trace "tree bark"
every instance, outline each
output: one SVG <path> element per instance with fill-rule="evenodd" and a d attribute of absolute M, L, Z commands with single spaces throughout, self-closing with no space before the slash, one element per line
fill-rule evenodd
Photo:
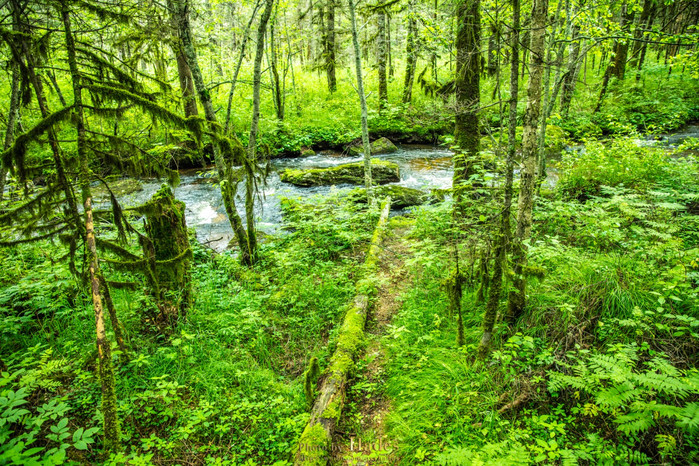
<path fill-rule="evenodd" d="M 361 109 L 361 122 L 362 134 L 365 186 L 369 204 L 371 205 L 373 198 L 373 194 L 371 188 L 372 184 L 371 165 L 370 159 L 371 153 L 368 131 L 368 112 L 365 93 L 364 94 L 361 59 L 361 53 L 358 38 L 356 20 L 356 0 L 349 0 L 349 6 L 352 34 L 353 45 L 355 57 L 355 65 L 357 84 L 357 93 L 359 94 Z"/>
<path fill-rule="evenodd" d="M 64 27 L 67 53 L 71 77 L 73 83 L 75 122 L 77 134 L 77 149 L 79 168 L 79 178 L 81 187 L 85 218 L 86 248 L 92 299 L 95 317 L 96 329 L 96 343 L 98 354 L 100 379 L 102 392 L 102 413 L 104 421 L 104 450 L 109 453 L 114 453 L 120 451 L 120 429 L 117 412 L 117 403 L 115 389 L 115 377 L 112 362 L 110 343 L 106 335 L 102 302 L 100 291 L 100 275 L 92 208 L 92 197 L 90 189 L 90 170 L 88 164 L 84 115 L 82 99 L 82 90 L 81 75 L 78 69 L 74 40 L 71 27 L 70 12 L 64 2 L 61 6 L 61 14 Z"/>
<path fill-rule="evenodd" d="M 455 91 L 456 102 L 455 121 L 455 142 L 457 147 L 454 160 L 453 188 L 454 192 L 455 208 L 459 210 L 464 189 L 468 186 L 479 155 L 480 139 L 478 115 L 477 113 L 480 102 L 480 65 L 481 59 L 479 47 L 480 43 L 480 0 L 461 0 L 457 6 L 457 31 L 455 44 L 456 52 L 456 68 Z"/>
<path fill-rule="evenodd" d="M 503 273 L 507 266 L 507 253 L 510 234 L 510 220 L 513 191 L 514 162 L 516 151 L 517 111 L 518 89 L 520 17 L 520 0 L 512 0 L 512 7 L 513 13 L 511 39 L 510 84 L 510 94 L 508 114 L 508 146 L 506 160 L 506 166 L 503 208 L 501 216 L 500 230 L 495 249 L 495 256 L 490 290 L 483 319 L 483 333 L 480 343 L 478 353 L 481 358 L 485 357 L 489 352 L 501 294 Z"/>
<path fill-rule="evenodd" d="M 527 261 L 527 251 L 526 242 L 529 238 L 531 233 L 533 200 L 537 167 L 536 165 L 538 149 L 537 138 L 537 127 L 540 119 L 541 105 L 542 79 L 544 68 L 544 62 L 546 26 L 548 7 L 548 0 L 533 0 L 531 41 L 529 49 L 531 54 L 530 74 L 527 93 L 528 97 L 523 126 L 521 176 L 518 209 L 517 227 L 512 246 L 513 262 L 513 281 L 514 289 L 509 293 L 508 310 L 508 319 L 511 325 L 520 317 L 526 303 L 526 282 L 523 275 L 523 271 Z"/>
<path fill-rule="evenodd" d="M 257 261 L 257 248 L 256 232 L 254 222 L 254 187 L 255 183 L 254 174 L 250 167 L 255 167 L 257 162 L 257 137 L 259 129 L 260 105 L 261 67 L 264 52 L 264 41 L 267 25 L 269 21 L 274 3 L 274 0 L 266 0 L 265 9 L 262 14 L 258 28 L 256 53 L 255 55 L 253 75 L 253 110 L 251 126 L 247 151 L 248 162 L 246 166 L 246 205 L 247 238 L 249 246 L 250 259 L 253 264 Z"/>
<path fill-rule="evenodd" d="M 191 35 L 191 27 L 189 23 L 189 0 L 169 0 L 168 4 L 176 20 L 184 53 L 191 70 L 192 76 L 199 99 L 204 109 L 205 118 L 211 125 L 211 131 L 218 132 L 218 123 L 209 91 L 206 86 L 199 66 L 196 52 Z M 225 208 L 232 228 L 239 245 L 241 262 L 248 265 L 252 265 L 252 256 L 247 233 L 237 210 L 235 199 L 237 183 L 237 174 L 231 169 L 232 161 L 224 160 L 220 145 L 217 141 L 214 145 L 214 157 L 219 177 L 221 181 L 221 190 Z"/>
<path fill-rule="evenodd" d="M 378 55 L 377 59 L 378 65 L 378 84 L 379 106 L 380 108 L 384 108 L 388 102 L 387 79 L 387 49 L 386 26 L 386 13 L 384 9 L 379 9 L 377 13 L 378 20 L 377 43 Z"/>
<path fill-rule="evenodd" d="M 335 22 L 335 0 L 328 0 L 326 6 L 325 12 L 326 12 L 325 24 L 326 30 L 324 48 L 326 74 L 329 92 L 333 93 L 337 90 L 336 71 L 336 45 Z"/>
<path fill-rule="evenodd" d="M 411 0 L 408 10 L 408 28 L 406 42 L 406 67 L 404 85 L 402 100 L 403 103 L 410 103 L 412 99 L 412 94 L 417 56 L 416 38 L 417 34 L 417 22 L 414 16 L 415 14 L 413 10 L 414 6 L 413 2 Z"/>
<path fill-rule="evenodd" d="M 20 99 L 19 91 L 20 89 L 20 75 L 19 66 L 14 62 L 11 67 L 12 69 L 12 78 L 10 100 L 10 105 L 4 142 L 4 151 L 8 150 L 14 141 L 15 128 L 19 117 Z M 8 169 L 4 164 L 0 162 L 0 203 L 3 199 L 6 180 Z"/>
<path fill-rule="evenodd" d="M 249 35 L 249 31 L 253 22 L 260 5 L 260 1 L 258 0 L 254 8 L 250 18 L 243 33 L 243 37 L 235 70 L 232 79 L 230 91 L 229 90 L 226 118 L 224 128 L 224 133 L 228 134 L 230 130 L 230 124 L 232 105 L 232 101 L 237 82 L 237 81 L 242 64 Z"/>
<path fill-rule="evenodd" d="M 571 41 L 569 45 L 568 61 L 566 74 L 563 81 L 560 105 L 561 113 L 564 119 L 568 117 L 569 112 L 576 85 L 578 72 L 580 68 L 579 60 L 581 47 L 581 42 L 579 38 L 580 32 L 580 25 L 573 25 Z"/>

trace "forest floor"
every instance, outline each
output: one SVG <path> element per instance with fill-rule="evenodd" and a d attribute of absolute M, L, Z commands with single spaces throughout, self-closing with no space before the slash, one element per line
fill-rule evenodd
<path fill-rule="evenodd" d="M 395 464 L 395 459 L 390 453 L 390 446 L 386 442 L 385 419 L 391 408 L 391 401 L 384 392 L 385 377 L 386 353 L 382 340 L 394 316 L 401 306 L 401 296 L 412 281 L 405 266 L 405 261 L 409 253 L 407 242 L 405 238 L 408 228 L 389 222 L 389 228 L 381 245 L 377 278 L 380 284 L 375 304 L 368 318 L 365 332 L 367 344 L 363 357 L 357 364 L 357 370 L 348 390 L 347 410 L 343 415 L 333 446 L 332 465 L 364 465 Z"/>

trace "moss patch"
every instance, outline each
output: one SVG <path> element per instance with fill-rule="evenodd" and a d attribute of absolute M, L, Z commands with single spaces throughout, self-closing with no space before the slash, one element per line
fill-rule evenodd
<path fill-rule="evenodd" d="M 335 167 L 303 170 L 297 169 L 288 169 L 280 172 L 281 181 L 303 187 L 343 184 L 364 184 L 364 171 L 363 162 L 344 164 Z M 376 160 L 372 160 L 372 176 L 374 184 L 383 184 L 400 181 L 399 166 L 392 162 Z"/>

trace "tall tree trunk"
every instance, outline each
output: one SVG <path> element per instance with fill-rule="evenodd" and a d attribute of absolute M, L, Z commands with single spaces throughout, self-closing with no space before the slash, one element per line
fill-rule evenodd
<path fill-rule="evenodd" d="M 542 81 L 544 66 L 545 41 L 548 6 L 548 0 L 533 0 L 531 40 L 529 49 L 531 54 L 530 74 L 527 93 L 528 98 L 523 125 L 521 175 L 516 233 L 512 244 L 513 264 L 513 284 L 515 289 L 509 293 L 508 310 L 508 320 L 512 325 L 519 318 L 526 304 L 526 281 L 523 275 L 523 271 L 527 261 L 527 249 L 526 242 L 530 236 L 531 232 L 533 201 L 536 173 L 536 163 L 538 150 L 537 137 L 537 127 L 540 119 L 541 105 Z"/>
<path fill-rule="evenodd" d="M 269 27 L 269 58 L 273 84 L 273 94 L 274 104 L 277 118 L 281 123 L 284 119 L 284 109 L 283 88 L 280 77 L 278 63 L 278 52 L 276 44 L 275 29 L 275 20 L 271 20 Z"/>
<path fill-rule="evenodd" d="M 191 70 L 185 55 L 179 47 L 176 53 L 176 59 L 178 71 L 178 75 L 184 110 L 185 117 L 197 116 L 199 114 L 196 101 L 194 86 Z"/>
<path fill-rule="evenodd" d="M 510 86 L 510 94 L 508 114 L 508 146 L 506 160 L 506 174 L 503 205 L 500 227 L 500 234 L 497 240 L 491 285 L 483 320 L 483 333 L 479 347 L 479 357 L 485 357 L 489 352 L 501 294 L 503 273 L 507 265 L 507 252 L 510 234 L 510 220 L 513 191 L 514 162 L 516 151 L 517 111 L 518 89 L 519 47 L 520 19 L 520 0 L 512 0 L 512 7 L 513 13 L 511 39 Z"/>
<path fill-rule="evenodd" d="M 487 69 L 488 76 L 492 77 L 496 75 L 499 64 L 498 50 L 499 38 L 498 24 L 492 23 L 491 28 L 490 35 L 488 41 Z"/>
<path fill-rule="evenodd" d="M 21 0 L 11 0 L 10 4 L 13 17 L 13 31 L 18 32 L 18 38 L 17 49 L 12 51 L 16 62 L 26 61 L 25 66 L 20 66 L 20 70 L 26 73 L 36 95 L 39 109 L 43 119 L 51 114 L 45 94 L 42 79 L 36 71 L 35 56 L 31 49 L 28 39 L 31 35 L 28 27 L 22 21 L 21 12 L 25 10 L 26 4 Z M 56 178 L 58 183 L 63 189 L 70 217 L 74 223 L 74 227 L 79 230 L 81 221 L 73 189 L 66 175 L 57 136 L 52 126 L 47 132 L 48 139 L 54 165 L 56 169 Z M 73 267 L 73 262 L 71 258 L 71 270 L 77 272 Z"/>
<path fill-rule="evenodd" d="M 325 65 L 329 92 L 333 93 L 337 90 L 336 71 L 336 50 L 335 17 L 335 0 L 328 0 L 327 2 L 325 26 L 327 31 L 326 33 L 325 50 Z"/>
<path fill-rule="evenodd" d="M 120 450 L 120 429 L 118 421 L 114 371 L 112 361 L 110 344 L 106 335 L 100 287 L 100 275 L 92 208 L 92 197 L 90 189 L 90 170 L 88 164 L 84 115 L 82 99 L 81 75 L 78 69 L 74 40 L 71 27 L 70 12 L 64 2 L 61 7 L 61 12 L 65 33 L 66 47 L 71 77 L 73 84 L 75 121 L 77 133 L 77 149 L 79 168 L 79 179 L 81 187 L 85 219 L 86 249 L 96 327 L 96 342 L 99 365 L 99 371 L 102 393 L 102 413 L 104 421 L 104 450 L 109 453 L 114 453 Z"/>
<path fill-rule="evenodd" d="M 542 105 L 541 120 L 538 139 L 538 154 L 537 161 L 538 181 L 537 186 L 541 187 L 541 184 L 546 177 L 546 161 L 545 144 L 549 104 L 550 100 L 555 103 L 555 94 L 551 100 L 551 91 L 550 86 L 552 63 L 552 55 L 557 37 L 558 26 L 560 21 L 560 12 L 563 2 L 559 1 L 556 10 L 554 17 L 555 19 L 550 36 L 551 40 L 546 48 L 545 68 L 543 88 L 544 95 Z M 562 60 L 564 42 L 561 41 L 556 54 L 556 62 L 559 67 Z M 569 25 L 570 11 L 570 0 L 565 0 L 567 23 Z M 568 38 L 566 34 L 564 38 Z"/>
<path fill-rule="evenodd" d="M 614 41 L 613 49 L 613 55 L 604 73 L 600 92 L 597 103 L 592 114 L 599 112 L 608 89 L 609 82 L 612 76 L 615 76 L 619 79 L 623 79 L 625 69 L 625 65 L 628 47 L 627 43 L 624 45 L 625 40 L 621 38 Z M 622 34 L 628 31 L 627 16 L 627 4 L 625 1 L 622 5 L 620 15 L 620 29 Z M 604 61 L 604 53 L 599 65 L 600 67 Z"/>
<path fill-rule="evenodd" d="M 356 21 L 356 0 L 349 0 L 349 6 L 353 44 L 355 59 L 355 65 L 357 84 L 357 93 L 359 94 L 361 109 L 361 122 L 362 134 L 365 186 L 369 204 L 373 202 L 373 197 L 371 188 L 372 184 L 371 165 L 370 159 L 371 153 L 368 130 L 368 112 L 365 93 L 364 92 L 361 59 L 361 54 L 358 37 Z"/>
<path fill-rule="evenodd" d="M 229 90 L 226 118 L 224 128 L 224 133 L 227 135 L 230 129 L 230 124 L 232 105 L 232 101 L 238 78 L 239 73 L 241 68 L 249 35 L 249 31 L 261 3 L 259 0 L 256 3 L 250 18 L 243 33 L 243 37 L 235 70 L 232 79 L 230 91 Z"/>
<path fill-rule="evenodd" d="M 7 121 L 7 125 L 3 147 L 5 151 L 9 149 L 14 140 L 15 128 L 19 118 L 20 100 L 20 80 L 21 80 L 19 67 L 16 63 L 12 63 L 11 67 L 12 71 L 12 77 L 10 101 L 10 106 Z M 0 162 L 0 203 L 3 199 L 6 180 L 9 167 Z"/>
<path fill-rule="evenodd" d="M 378 30 L 377 43 L 378 55 L 377 59 L 378 65 L 378 83 L 379 105 L 380 108 L 384 108 L 388 102 L 387 79 L 387 49 L 386 26 L 386 13 L 384 9 L 379 9 L 377 13 L 378 17 Z"/>
<path fill-rule="evenodd" d="M 393 77 L 395 72 L 393 59 L 392 52 L 392 48 L 391 43 L 392 45 L 391 34 L 391 17 L 389 12 L 387 12 L 386 17 L 386 29 L 387 45 L 388 67 L 388 73 L 389 77 Z"/>
<path fill-rule="evenodd" d="M 625 75 L 627 57 L 628 55 L 629 39 L 625 37 L 617 41 L 614 60 L 614 66 L 613 71 L 618 80 L 623 80 Z M 626 1 L 622 5 L 620 24 L 621 28 L 621 33 L 624 35 L 628 35 L 631 23 L 633 23 L 634 11 L 629 12 Z"/>
<path fill-rule="evenodd" d="M 578 72 L 580 68 L 579 60 L 581 47 L 581 41 L 579 37 L 580 33 L 580 25 L 574 25 L 572 29 L 572 37 L 569 46 L 568 61 L 566 74 L 563 81 L 560 105 L 561 113 L 564 119 L 568 117 L 569 112 L 576 85 Z"/>
<path fill-rule="evenodd" d="M 648 20 L 654 5 L 653 0 L 644 0 L 643 7 L 641 14 L 639 17 L 633 34 L 634 40 L 631 53 L 631 58 L 628 65 L 632 68 L 636 68 L 639 60 L 641 49 L 643 45 L 643 41 L 641 40 L 645 35 L 644 31 L 647 27 Z"/>
<path fill-rule="evenodd" d="M 456 52 L 456 68 L 455 91 L 456 102 L 455 129 L 455 142 L 457 146 L 457 151 L 454 156 L 454 165 L 453 184 L 455 208 L 460 209 L 461 199 L 473 173 L 473 168 L 478 158 L 480 142 L 479 124 L 477 111 L 480 103 L 480 73 L 481 57 L 479 48 L 480 44 L 480 0 L 461 0 L 457 6 L 457 31 L 455 44 Z"/>
<path fill-rule="evenodd" d="M 218 131 L 218 123 L 209 91 L 206 86 L 199 66 L 196 52 L 191 35 L 191 27 L 189 21 L 189 0 L 169 0 L 168 5 L 175 18 L 183 50 L 191 70 L 192 76 L 198 96 L 204 110 L 206 120 L 210 123 L 212 131 Z M 247 233 L 237 210 L 235 199 L 237 183 L 237 174 L 231 169 L 232 161 L 225 161 L 221 148 L 218 143 L 214 143 L 214 157 L 221 185 L 222 198 L 230 223 L 239 245 L 241 262 L 248 265 L 252 264 L 252 256 Z"/>
<path fill-rule="evenodd" d="M 269 21 L 274 3 L 274 0 L 265 0 L 265 9 L 262 14 L 258 28 L 256 53 L 255 56 L 253 74 L 253 112 L 247 152 L 248 161 L 246 171 L 246 218 L 248 238 L 252 264 L 257 261 L 257 248 L 256 232 L 254 222 L 254 197 L 255 175 L 251 167 L 255 167 L 257 163 L 257 137 L 259 129 L 260 103 L 261 69 L 262 59 L 264 55 L 264 41 L 267 25 Z"/>
<path fill-rule="evenodd" d="M 402 100 L 403 103 L 410 103 L 412 99 L 412 94 L 417 56 L 416 38 L 417 34 L 417 22 L 415 18 L 414 5 L 411 0 L 408 10 L 408 28 L 406 42 L 406 67 L 404 85 Z"/>

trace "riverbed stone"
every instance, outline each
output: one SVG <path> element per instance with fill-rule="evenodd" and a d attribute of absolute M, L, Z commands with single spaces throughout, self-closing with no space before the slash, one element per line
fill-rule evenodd
<path fill-rule="evenodd" d="M 377 139 L 370 144 L 371 148 L 371 155 L 377 155 L 386 154 L 395 152 L 398 150 L 397 146 L 386 137 L 382 137 Z M 351 146 L 349 150 L 352 155 L 363 155 L 363 148 L 361 144 L 356 146 Z"/>
<path fill-rule="evenodd" d="M 357 162 L 328 168 L 306 169 L 286 169 L 280 173 L 281 181 L 302 187 L 335 185 L 338 184 L 356 184 L 360 185 L 364 183 L 364 171 L 363 162 Z M 372 169 L 372 179 L 374 184 L 383 184 L 400 181 L 400 177 L 399 168 L 397 163 L 372 159 L 371 163 Z"/>
<path fill-rule="evenodd" d="M 303 157 L 308 157 L 316 155 L 315 151 L 309 148 L 304 147 L 300 149 L 300 156 Z"/>

